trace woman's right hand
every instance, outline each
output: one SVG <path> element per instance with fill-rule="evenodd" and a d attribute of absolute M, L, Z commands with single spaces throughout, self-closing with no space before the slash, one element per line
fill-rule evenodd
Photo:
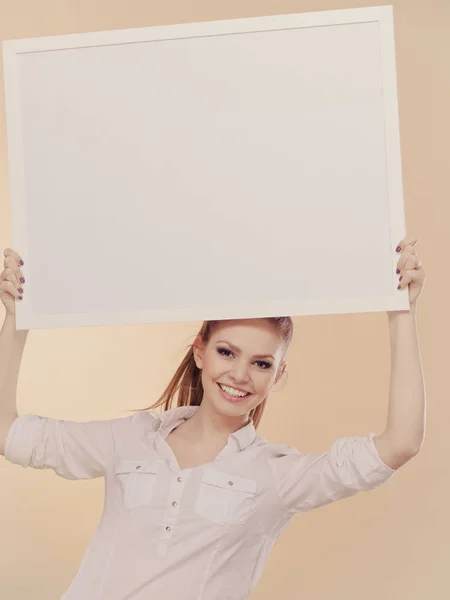
<path fill-rule="evenodd" d="M 21 258 L 18 253 L 11 249 L 8 248 L 3 251 L 4 258 L 4 269 L 0 276 L 0 298 L 6 309 L 7 315 L 15 315 L 15 307 L 16 299 L 20 301 L 23 296 L 23 283 L 25 282 L 23 274 L 20 267 Z M 23 278 L 23 282 L 19 281 Z"/>

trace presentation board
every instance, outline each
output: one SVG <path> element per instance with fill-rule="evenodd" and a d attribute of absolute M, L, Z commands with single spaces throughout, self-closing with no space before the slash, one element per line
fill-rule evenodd
<path fill-rule="evenodd" d="M 3 48 L 13 246 L 25 260 L 26 294 L 17 307 L 17 329 L 112 325 L 141 323 L 400 310 L 409 309 L 408 290 L 397 290 L 395 246 L 405 235 L 397 97 L 393 15 L 391 6 L 65 35 L 5 41 Z"/>

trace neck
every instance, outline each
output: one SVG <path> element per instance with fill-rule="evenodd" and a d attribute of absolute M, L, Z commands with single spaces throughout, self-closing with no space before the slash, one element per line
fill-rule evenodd
<path fill-rule="evenodd" d="M 246 425 L 249 421 L 249 415 L 247 414 L 235 417 L 231 417 L 218 413 L 210 408 L 207 403 L 203 402 L 193 416 L 184 424 L 186 429 L 199 441 L 218 440 L 227 440 L 229 435 Z"/>

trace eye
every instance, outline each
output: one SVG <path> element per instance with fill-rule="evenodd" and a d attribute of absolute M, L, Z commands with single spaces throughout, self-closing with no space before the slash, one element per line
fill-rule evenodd
<path fill-rule="evenodd" d="M 265 361 L 256 361 L 256 364 L 262 368 L 262 369 L 267 370 L 265 369 L 270 369 L 272 366 L 272 364 Z"/>
<path fill-rule="evenodd" d="M 217 348 L 217 352 L 222 356 L 227 357 L 232 356 L 232 351 L 226 348 Z"/>

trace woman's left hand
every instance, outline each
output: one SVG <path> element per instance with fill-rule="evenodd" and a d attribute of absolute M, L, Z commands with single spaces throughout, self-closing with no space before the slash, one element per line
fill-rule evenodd
<path fill-rule="evenodd" d="M 411 305 L 415 304 L 422 291 L 426 277 L 422 262 L 419 258 L 414 245 L 418 242 L 418 238 L 405 238 L 397 245 L 397 252 L 401 254 L 397 264 L 397 272 L 399 279 L 399 289 L 409 288 L 409 301 Z"/>

